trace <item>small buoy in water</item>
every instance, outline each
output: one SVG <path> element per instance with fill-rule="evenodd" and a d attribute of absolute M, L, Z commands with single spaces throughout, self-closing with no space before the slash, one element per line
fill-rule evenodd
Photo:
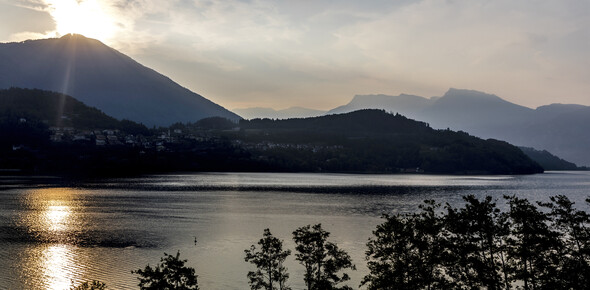
<path fill-rule="evenodd" d="M 194 243 L 196 246 L 197 243 L 197 239 L 195 235 L 194 237 Z"/>

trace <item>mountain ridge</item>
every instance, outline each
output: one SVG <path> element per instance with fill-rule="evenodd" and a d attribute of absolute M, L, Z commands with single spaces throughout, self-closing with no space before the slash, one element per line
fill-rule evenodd
<path fill-rule="evenodd" d="M 119 119 L 128 119 L 150 125 L 167 125 L 177 122 L 189 122 L 212 116 L 219 116 L 234 120 L 241 119 L 238 115 L 172 81 L 171 79 L 121 53 L 97 40 L 74 34 L 56 38 L 0 44 L 0 73 L 3 77 L 0 81 L 0 88 L 18 87 L 50 90 L 74 96 L 81 101 Z"/>
<path fill-rule="evenodd" d="M 258 107 L 242 108 L 238 108 L 231 110 L 233 111 L 241 116 L 246 119 L 264 118 L 277 119 L 300 118 L 320 116 L 326 113 L 326 111 L 311 109 L 298 106 L 295 106 L 284 109 L 277 110 L 272 108 Z"/>
<path fill-rule="evenodd" d="M 590 123 L 590 106 L 570 104 L 553 104 L 539 107 L 534 109 L 512 103 L 494 95 L 472 90 L 467 90 L 451 88 L 441 97 L 434 97 L 427 99 L 423 97 L 409 98 L 407 94 L 399 95 L 405 98 L 404 103 L 399 102 L 400 96 L 374 95 L 367 95 L 381 97 L 366 98 L 355 96 L 349 103 L 328 112 L 328 114 L 336 112 L 342 113 L 362 109 L 384 109 L 388 111 L 399 113 L 410 118 L 426 122 L 435 128 L 461 130 L 482 138 L 492 138 L 507 141 L 518 146 L 531 147 L 541 150 L 546 150 L 560 157 L 577 164 L 586 166 L 590 164 L 590 154 L 587 149 L 590 145 L 590 135 L 584 125 Z M 365 101 L 360 104 L 359 100 Z"/>

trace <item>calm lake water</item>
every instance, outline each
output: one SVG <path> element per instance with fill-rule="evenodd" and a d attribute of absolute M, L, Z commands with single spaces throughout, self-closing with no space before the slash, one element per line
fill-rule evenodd
<path fill-rule="evenodd" d="M 412 212 L 427 198 L 461 207 L 461 195 L 473 194 L 480 197 L 490 195 L 497 198 L 499 206 L 504 207 L 503 194 L 514 195 L 538 201 L 547 201 L 550 195 L 565 194 L 580 208 L 589 209 L 584 199 L 590 195 L 590 172 L 550 172 L 544 174 L 521 176 L 462 176 L 394 175 L 290 174 L 226 173 L 151 176 L 131 179 L 113 179 L 55 186 L 50 178 L 28 178 L 0 177 L 0 289 L 67 289 L 74 283 L 95 279 L 105 282 L 112 289 L 138 289 L 136 276 L 130 271 L 158 263 L 164 252 L 174 254 L 178 251 L 197 271 L 200 289 L 248 289 L 246 273 L 254 267 L 244 261 L 244 250 L 259 240 L 265 228 L 269 228 L 274 235 L 284 240 L 286 248 L 294 249 L 291 232 L 300 226 L 319 223 L 332 234 L 329 239 L 351 254 L 358 271 L 349 271 L 352 277 L 351 286 L 356 289 L 367 271 L 364 258 L 365 244 L 384 213 Z M 291 275 L 289 282 L 293 289 L 303 289 L 303 268 L 290 255 L 287 266 Z"/>

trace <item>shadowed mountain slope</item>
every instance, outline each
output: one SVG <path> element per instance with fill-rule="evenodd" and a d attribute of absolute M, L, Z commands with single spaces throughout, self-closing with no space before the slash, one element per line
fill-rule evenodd
<path fill-rule="evenodd" d="M 234 120 L 240 119 L 240 117 L 205 98 L 179 85 L 167 77 L 138 63 L 129 57 L 105 45 L 99 41 L 79 35 L 67 35 L 57 39 L 32 40 L 19 43 L 8 43 L 0 44 L 0 88 L 18 87 L 50 90 L 73 96 L 88 105 L 99 109 L 109 115 L 119 119 L 128 119 L 142 123 L 148 126 L 157 125 L 167 125 L 177 122 L 193 122 L 206 117 L 219 116 Z"/>
<path fill-rule="evenodd" d="M 69 127 L 79 130 L 101 130 L 106 129 L 115 130 L 119 130 L 133 134 L 147 134 L 148 129 L 143 125 L 127 120 L 118 120 L 110 116 L 95 108 L 87 106 L 83 103 L 70 96 L 59 93 L 35 89 L 10 88 L 5 90 L 0 90 L 0 120 L 12 119 L 17 120 L 22 118 L 28 122 L 40 122 L 49 127 Z"/>

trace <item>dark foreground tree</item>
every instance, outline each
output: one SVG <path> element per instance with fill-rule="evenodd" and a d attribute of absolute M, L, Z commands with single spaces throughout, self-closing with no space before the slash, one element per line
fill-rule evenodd
<path fill-rule="evenodd" d="M 309 225 L 296 229 L 293 233 L 293 238 L 296 244 L 296 258 L 305 268 L 305 274 L 304 279 L 308 290 L 353 289 L 348 286 L 337 287 L 337 284 L 347 281 L 351 278 L 344 272 L 340 277 L 337 273 L 344 269 L 357 270 L 352 263 L 351 258 L 346 251 L 340 250 L 336 244 L 326 241 L 330 233 L 322 229 L 321 224 L 317 224 L 313 226 Z"/>
<path fill-rule="evenodd" d="M 446 248 L 451 249 L 446 256 L 447 274 L 455 280 L 456 287 L 469 289 L 482 288 L 491 289 L 500 289 L 508 285 L 506 280 L 507 276 L 501 274 L 507 269 L 506 261 L 505 240 L 508 235 L 508 224 L 506 220 L 506 216 L 502 214 L 490 196 L 480 201 L 472 195 L 462 197 L 466 203 L 463 208 L 456 209 L 447 204 L 447 213 L 444 221 L 447 234 L 446 241 Z"/>
<path fill-rule="evenodd" d="M 291 288 L 285 285 L 289 275 L 283 264 L 286 258 L 291 254 L 291 250 L 283 250 L 283 241 L 273 236 L 268 228 L 264 230 L 263 238 L 259 240 L 258 244 L 261 250 L 257 251 L 256 246 L 252 245 L 250 248 L 245 250 L 245 261 L 256 265 L 257 271 L 250 271 L 248 275 L 250 287 L 254 290 L 260 289 L 271 290 L 290 290 Z"/>
<path fill-rule="evenodd" d="M 590 215 L 583 211 L 574 208 L 574 204 L 565 195 L 559 195 L 550 198 L 551 203 L 538 203 L 542 206 L 550 209 L 549 217 L 551 218 L 554 229 L 558 230 L 562 237 L 563 245 L 562 250 L 559 254 L 560 258 L 559 269 L 559 277 L 562 282 L 563 289 L 583 289 L 590 286 Z"/>
<path fill-rule="evenodd" d="M 538 203 L 551 211 L 542 211 L 527 200 L 513 196 L 504 196 L 510 209 L 502 214 L 491 197 L 479 200 L 473 196 L 466 196 L 464 207 L 456 209 L 446 205 L 447 212 L 438 214 L 438 206 L 432 201 L 427 201 L 416 214 L 385 216 L 386 221 L 373 232 L 375 236 L 369 240 L 367 255 L 369 273 L 361 283 L 369 289 L 519 289 L 589 289 L 590 281 L 590 214 L 574 208 L 572 202 L 564 196 L 553 196 L 550 203 Z"/>
<path fill-rule="evenodd" d="M 505 196 L 510 207 L 508 214 L 510 219 L 510 234 L 507 240 L 509 262 L 512 266 L 512 276 L 513 282 L 521 281 L 524 289 L 563 289 L 558 273 L 558 267 L 560 258 L 559 254 L 562 250 L 562 241 L 558 232 L 550 227 L 548 215 L 542 212 L 527 200 L 512 196 Z"/>
<path fill-rule="evenodd" d="M 197 283 L 197 277 L 194 268 L 184 266 L 187 260 L 180 260 L 178 251 L 175 257 L 164 253 L 164 257 L 161 258 L 161 263 L 157 264 L 155 268 L 153 268 L 147 265 L 144 270 L 140 269 L 131 272 L 139 275 L 140 284 L 138 284 L 142 290 L 195 290 L 199 289 Z"/>
<path fill-rule="evenodd" d="M 440 206 L 432 201 L 427 201 L 420 207 L 422 212 L 414 214 L 383 216 L 387 220 L 382 224 L 378 226 L 374 233 L 375 237 L 370 239 L 367 245 L 368 249 L 366 253 L 370 272 L 363 280 L 361 285 L 366 285 L 368 290 L 379 289 L 444 289 L 449 287 L 448 282 L 441 271 L 442 256 L 444 253 L 441 242 L 442 218 L 436 215 L 435 210 Z"/>

